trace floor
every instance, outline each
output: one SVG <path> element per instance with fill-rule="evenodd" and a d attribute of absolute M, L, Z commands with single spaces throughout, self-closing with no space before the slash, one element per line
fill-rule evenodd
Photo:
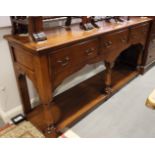
<path fill-rule="evenodd" d="M 136 138 L 141 137 L 145 138 L 146 137 L 155 137 L 155 110 L 150 109 L 145 106 L 145 103 L 146 99 L 153 89 L 155 89 L 155 67 L 150 70 L 144 75 L 137 78 L 132 81 L 126 86 L 117 93 L 111 98 L 88 115 L 82 120 L 72 127 L 71 130 L 81 137 L 86 137 L 84 138 L 93 137 L 102 137 L 109 138 L 107 137 L 116 138 L 124 138 L 130 138 L 134 137 Z"/>

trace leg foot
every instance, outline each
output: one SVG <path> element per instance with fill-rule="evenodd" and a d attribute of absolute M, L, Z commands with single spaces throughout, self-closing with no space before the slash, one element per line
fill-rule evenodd
<path fill-rule="evenodd" d="M 112 88 L 110 86 L 106 86 L 105 90 L 104 90 L 106 94 L 111 94 L 112 92 Z"/>
<path fill-rule="evenodd" d="M 46 129 L 44 133 L 47 138 L 56 138 L 58 135 L 57 129 L 56 129 L 55 125 L 51 124 L 52 125 L 49 125 Z"/>

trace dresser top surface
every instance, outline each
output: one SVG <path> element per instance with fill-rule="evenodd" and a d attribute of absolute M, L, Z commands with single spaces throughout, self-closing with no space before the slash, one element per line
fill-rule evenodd
<path fill-rule="evenodd" d="M 66 44 L 71 43 L 82 40 L 100 35 L 106 33 L 118 30 L 132 26 L 142 23 L 146 22 L 151 21 L 151 19 L 146 17 L 141 18 L 141 17 L 133 17 L 128 21 L 120 23 L 109 23 L 101 21 L 97 23 L 100 27 L 101 28 L 95 28 L 91 30 L 87 31 L 81 30 L 79 24 L 75 24 L 70 27 L 70 30 L 66 30 L 66 28 L 64 27 L 59 27 L 55 28 L 47 29 L 43 32 L 45 32 L 47 36 L 47 40 L 41 42 L 37 42 L 37 43 L 30 40 L 28 36 L 8 35 L 5 36 L 6 39 L 10 42 L 15 43 L 19 45 L 36 53 L 42 51 L 46 49 L 50 49 L 58 47 Z"/>

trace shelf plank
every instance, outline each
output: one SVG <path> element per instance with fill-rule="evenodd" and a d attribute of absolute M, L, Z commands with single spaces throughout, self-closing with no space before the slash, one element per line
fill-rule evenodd
<path fill-rule="evenodd" d="M 107 96 L 104 92 L 103 78 L 105 73 L 104 71 L 89 79 L 85 81 L 65 92 L 55 97 L 55 105 L 51 107 L 52 114 L 54 112 L 57 118 L 55 119 L 60 120 L 56 123 L 57 125 L 57 129 L 60 131 L 64 129 L 66 127 L 68 127 L 72 125 L 82 118 L 88 113 L 105 101 L 115 93 L 126 84 L 138 75 L 138 72 L 128 67 L 120 67 L 113 69 L 113 71 L 112 78 L 113 76 L 112 94 Z M 28 120 L 32 122 L 38 129 L 42 131 L 44 130 L 46 126 L 44 123 L 43 107 L 40 105 L 31 112 L 28 116 Z M 59 107 L 60 111 L 58 109 Z"/>

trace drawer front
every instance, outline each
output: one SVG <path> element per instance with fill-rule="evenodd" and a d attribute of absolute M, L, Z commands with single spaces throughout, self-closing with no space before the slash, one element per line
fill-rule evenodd
<path fill-rule="evenodd" d="M 54 73 L 57 73 L 62 72 L 68 69 L 69 68 L 71 68 L 74 64 L 78 63 L 74 61 L 77 61 L 76 56 L 74 53 L 78 52 L 76 48 L 74 47 L 67 47 L 62 49 L 61 49 L 50 55 L 50 60 L 52 67 L 52 68 L 54 71 Z"/>
<path fill-rule="evenodd" d="M 120 50 L 122 49 L 127 45 L 128 41 L 128 30 L 126 29 L 121 31 L 120 31 L 113 33 L 115 32 L 108 34 L 105 35 L 101 38 L 102 42 L 102 53 L 111 52 L 117 50 L 115 49 Z"/>
<path fill-rule="evenodd" d="M 50 62 L 51 62 L 54 73 L 57 74 L 64 72 L 73 72 L 76 67 L 77 69 L 77 66 L 83 63 L 87 63 L 87 59 L 88 60 L 97 56 L 98 52 L 98 41 L 97 39 L 93 39 L 91 40 L 90 40 L 76 44 L 72 46 L 66 47 L 56 51 L 54 53 L 50 54 Z"/>
<path fill-rule="evenodd" d="M 78 47 L 78 51 L 77 55 L 82 62 L 86 62 L 85 61 L 93 58 L 97 56 L 98 55 L 99 47 L 99 43 L 98 39 L 94 39 L 92 40 L 88 40 L 90 41 L 83 42 L 77 45 Z"/>
<path fill-rule="evenodd" d="M 146 24 L 136 26 L 131 28 L 130 31 L 130 43 L 134 44 L 141 43 L 141 44 L 145 45 L 145 43 L 146 41 L 149 28 L 149 23 L 144 23 Z"/>

